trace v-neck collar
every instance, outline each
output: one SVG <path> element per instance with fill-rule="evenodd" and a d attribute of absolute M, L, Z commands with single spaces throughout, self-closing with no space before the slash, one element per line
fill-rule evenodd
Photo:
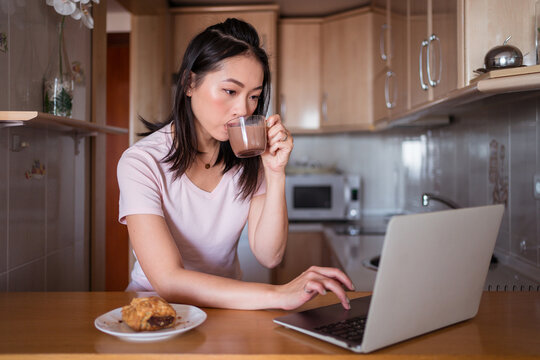
<path fill-rule="evenodd" d="M 225 178 L 228 177 L 230 172 L 227 172 L 221 176 L 221 178 L 217 185 L 211 191 L 207 191 L 202 189 L 195 184 L 189 177 L 187 174 L 182 175 L 185 179 L 187 184 L 195 191 L 201 195 L 210 198 L 214 197 L 215 195 L 225 182 Z"/>

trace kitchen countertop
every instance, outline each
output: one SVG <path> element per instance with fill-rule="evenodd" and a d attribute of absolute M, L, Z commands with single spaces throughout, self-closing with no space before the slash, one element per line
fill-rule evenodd
<path fill-rule="evenodd" d="M 170 339 L 152 343 L 129 343 L 99 331 L 94 326 L 94 319 L 104 313 L 129 303 L 136 293 L 118 292 L 59 292 L 19 293 L 0 293 L 0 359 L 20 359 L 30 357 L 40 359 L 92 358 L 117 359 L 149 358 L 202 359 L 322 359 L 357 359 L 359 355 L 300 333 L 276 325 L 272 319 L 287 312 L 279 310 L 244 311 L 203 308 L 208 317 L 204 323 L 192 330 Z M 470 320 L 385 348 L 364 356 L 368 358 L 432 359 L 451 359 L 462 358 L 486 359 L 514 357 L 521 358 L 531 358 L 540 356 L 540 292 L 484 292 L 477 316 Z M 338 302 L 333 294 L 317 297 L 301 309 Z M 369 295 L 365 293 L 348 293 L 351 298 Z"/>
<path fill-rule="evenodd" d="M 373 216 L 375 217 L 364 217 L 360 224 L 348 224 L 341 222 L 314 222 L 308 223 L 304 222 L 290 223 L 289 231 L 306 231 L 323 232 L 327 243 L 337 258 L 342 268 L 350 277 L 358 291 L 372 292 L 377 272 L 365 266 L 372 258 L 380 255 L 382 248 L 386 226 L 389 217 Z M 501 262 L 490 265 L 485 284 L 484 290 L 497 291 L 540 291 L 540 283 L 526 276 Z M 360 234 L 349 235 L 339 232 L 339 230 L 346 230 L 349 226 L 355 229 L 361 229 Z"/>

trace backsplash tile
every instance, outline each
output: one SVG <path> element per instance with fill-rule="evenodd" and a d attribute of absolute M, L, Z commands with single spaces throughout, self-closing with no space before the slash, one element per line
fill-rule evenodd
<path fill-rule="evenodd" d="M 0 274 L 7 270 L 8 253 L 7 249 L 8 229 L 8 172 L 4 170 L 5 171 L 0 171 Z M 0 169 L 8 169 L 8 152 L 7 148 L 8 138 L 8 130 L 0 130 Z"/>
<path fill-rule="evenodd" d="M 489 156 L 489 143 L 488 128 L 486 123 L 476 129 L 471 129 L 474 133 L 474 135 L 470 137 L 470 142 L 473 144 L 469 149 L 471 156 L 469 186 L 469 199 L 468 206 L 480 206 L 492 203 L 488 194 L 489 170 L 489 164 L 486 160 Z"/>
<path fill-rule="evenodd" d="M 9 235 L 8 242 L 10 267 L 16 267 L 44 256 L 45 250 L 46 219 L 45 214 L 45 203 L 46 175 L 31 174 L 37 162 L 45 167 L 46 161 L 46 130 L 19 127 L 10 129 L 11 137 L 18 136 L 21 142 L 25 141 L 30 145 L 18 152 L 10 152 L 9 171 L 10 180 L 9 185 L 10 198 L 9 203 Z"/>
<path fill-rule="evenodd" d="M 6 209 L 0 212 L 0 220 L 5 221 L 0 234 L 1 266 L 0 275 L 4 276 L 5 288 L 0 282 L 0 291 L 87 291 L 89 287 L 89 238 L 86 234 L 85 185 L 84 176 L 85 140 L 80 143 L 80 153 L 75 155 L 75 142 L 71 134 L 25 127 L 0 128 L 0 165 L 10 170 L 0 174 L 0 187 Z M 14 138 L 29 145 L 15 152 L 10 145 Z"/>
<path fill-rule="evenodd" d="M 464 207 L 501 203 L 505 204 L 506 208 L 496 246 L 497 251 L 519 266 L 520 270 L 540 281 L 540 201 L 535 199 L 532 190 L 533 175 L 540 172 L 540 97 L 528 94 L 524 98 L 517 96 L 501 96 L 456 110 L 452 123 L 448 126 L 430 128 L 398 128 L 375 134 L 349 134 L 326 136 L 319 136 L 315 143 L 310 136 L 295 136 L 295 147 L 291 156 L 291 163 L 308 157 L 312 160 L 335 164 L 341 170 L 351 170 L 360 174 L 363 180 L 363 215 L 446 209 L 444 205 L 432 202 L 427 210 L 420 205 L 420 194 L 429 191 L 448 197 Z"/>
<path fill-rule="evenodd" d="M 540 97 L 538 97 L 536 103 L 536 174 L 539 175 L 540 173 Z M 540 219 L 540 200 L 536 199 L 537 208 L 536 216 L 537 222 L 536 220 L 537 226 L 537 238 L 539 242 L 540 242 L 540 221 L 537 219 Z M 540 267 L 540 243 L 537 245 L 537 266 Z"/>
<path fill-rule="evenodd" d="M 16 268 L 8 273 L 8 286 L 7 291 L 15 292 L 16 291 L 45 291 L 45 261 L 43 258 L 36 261 L 31 262 L 20 267 Z"/>
<path fill-rule="evenodd" d="M 0 36 L 5 37 L 6 43 L 1 44 L 0 53 L 0 84 L 9 84 L 9 56 L 11 47 L 9 27 L 9 17 L 8 12 L 9 10 L 7 4 L 2 4 L 5 6 L 0 6 Z M 0 86 L 0 109 L 8 109 L 9 103 L 10 90 L 8 86 Z"/>
<path fill-rule="evenodd" d="M 47 253 L 72 245 L 75 238 L 74 228 L 75 224 L 74 177 L 74 162 L 75 150 L 74 141 L 70 136 L 62 135 L 61 133 L 49 131 L 47 142 L 47 173 L 46 182 L 47 188 L 46 193 L 47 215 Z"/>
<path fill-rule="evenodd" d="M 39 128 L 13 127 L 0 129 L 0 168 L 5 170 L 0 172 L 0 291 L 42 291 L 49 287 L 55 290 L 89 290 L 89 241 L 88 184 L 89 174 L 87 150 L 89 142 L 84 138 L 79 140 L 79 153 L 75 154 L 75 143 L 72 134 Z M 0 110 L 42 110 L 42 80 L 49 62 L 51 50 L 58 40 L 57 25 L 61 18 L 45 1 L 1 0 L 0 5 L 0 33 L 7 33 L 9 50 L 0 52 Z M 75 83 L 73 110 L 73 118 L 90 121 L 91 51 L 91 31 L 75 20 L 66 16 L 65 29 L 65 40 L 70 62 L 79 62 L 84 75 Z M 18 136 L 20 141 L 28 142 L 29 146 L 13 152 L 9 144 L 14 136 Z M 63 261 L 59 258 L 60 254 L 69 256 Z"/>
<path fill-rule="evenodd" d="M 84 244 L 79 243 L 64 248 L 49 255 L 46 259 L 46 291 L 84 291 L 88 290 L 87 283 L 88 275 L 88 266 L 82 266 L 89 261 L 84 257 L 85 251 Z"/>
<path fill-rule="evenodd" d="M 489 140 L 488 171 L 488 184 L 487 188 L 488 192 L 487 196 L 491 203 L 503 203 L 508 209 L 509 195 L 509 164 L 510 160 L 509 153 L 509 143 L 510 135 L 509 131 L 510 121 L 510 112 L 503 107 L 499 107 L 497 111 L 493 111 L 489 118 L 488 136 Z M 510 211 L 505 211 L 503 217 L 499 234 L 497 241 L 497 247 L 507 252 L 510 250 Z"/>
<path fill-rule="evenodd" d="M 511 218 L 510 222 L 511 238 L 511 252 L 534 265 L 537 265 L 537 250 L 538 242 L 536 209 L 537 205 L 533 195 L 533 180 L 536 164 L 536 157 L 528 154 L 535 154 L 536 142 L 536 106 L 527 106 L 523 101 L 512 105 L 511 109 L 513 118 L 510 124 L 510 173 L 517 176 L 511 176 L 510 203 Z"/>
<path fill-rule="evenodd" d="M 4 292 L 7 291 L 7 273 L 0 273 L 0 292 Z"/>

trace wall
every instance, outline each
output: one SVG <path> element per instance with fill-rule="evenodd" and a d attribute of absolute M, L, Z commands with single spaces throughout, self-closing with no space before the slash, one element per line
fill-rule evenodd
<path fill-rule="evenodd" d="M 44 129 L 21 127 L 0 128 L 0 291 L 85 290 L 89 288 L 89 264 L 87 216 L 85 205 L 87 201 L 86 189 L 88 144 L 84 138 L 79 140 L 68 133 Z M 42 110 L 42 79 L 47 67 L 51 47 L 56 38 L 56 25 L 60 18 L 51 7 L 40 1 L 1 0 L 0 5 L 0 32 L 7 35 L 7 50 L 0 52 L 0 110 Z M 75 86 L 73 112 L 73 119 L 90 120 L 90 96 L 91 32 L 74 19 L 66 18 L 65 38 L 69 56 L 72 63 L 78 60 L 85 75 Z M 32 169 L 36 164 L 44 167 L 45 173 L 41 176 L 31 175 Z M 28 147 L 17 148 L 16 139 L 28 143 Z"/>
<path fill-rule="evenodd" d="M 428 211 L 421 207 L 420 197 L 423 192 L 432 192 L 446 196 L 463 206 L 473 206 L 504 202 L 506 210 L 495 250 L 499 259 L 535 279 L 540 280 L 540 201 L 533 197 L 533 176 L 540 173 L 540 102 L 538 94 L 519 94 L 502 96 L 457 110 L 452 125 L 429 129 L 397 129 L 376 134 L 320 136 L 297 136 L 290 164 L 309 160 L 337 166 L 340 170 L 361 174 L 363 181 L 363 215 L 382 215 L 394 213 Z M 429 210 L 444 209 L 443 205 L 433 203 Z"/>

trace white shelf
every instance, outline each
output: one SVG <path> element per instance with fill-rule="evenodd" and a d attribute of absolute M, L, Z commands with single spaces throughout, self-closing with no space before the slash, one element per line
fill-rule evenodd
<path fill-rule="evenodd" d="M 129 129 L 104 125 L 100 125 L 90 122 L 53 115 L 36 111 L 0 111 L 0 128 L 14 126 L 27 126 L 45 128 L 62 131 L 70 130 L 75 132 L 81 136 L 93 136 L 99 133 L 110 134 L 127 134 Z"/>

